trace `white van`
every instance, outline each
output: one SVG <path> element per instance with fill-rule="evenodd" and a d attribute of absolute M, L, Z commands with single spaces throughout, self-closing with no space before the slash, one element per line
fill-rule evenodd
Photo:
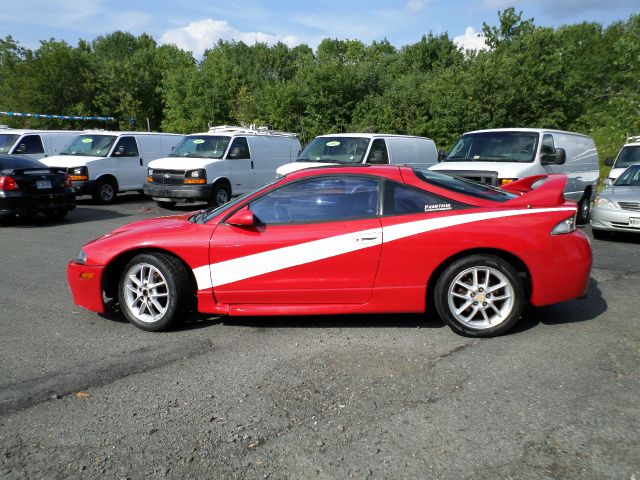
<path fill-rule="evenodd" d="M 610 158 L 605 159 L 605 165 L 613 167 L 604 182 L 607 187 L 613 184 L 613 183 L 626 168 L 635 164 L 640 164 L 640 136 L 627 137 L 627 140 L 614 160 Z"/>
<path fill-rule="evenodd" d="M 36 130 L 14 129 L 2 126 L 0 128 L 0 154 L 16 154 L 37 160 L 60 153 L 80 132 L 68 130 Z"/>
<path fill-rule="evenodd" d="M 102 204 L 109 204 L 115 201 L 118 192 L 142 190 L 149 161 L 168 155 L 184 135 L 161 133 L 106 131 L 85 131 L 75 137 L 60 154 L 42 160 L 47 166 L 65 168 L 71 177 L 77 195 L 92 195 L 95 201 Z"/>
<path fill-rule="evenodd" d="M 152 197 L 160 207 L 170 208 L 179 202 L 206 202 L 212 206 L 219 206 L 225 203 L 233 196 L 242 194 L 252 190 L 274 178 L 276 170 L 279 166 L 294 161 L 301 148 L 297 134 L 273 131 L 266 128 L 219 126 L 210 128 L 208 132 L 188 135 L 182 141 L 168 157 L 156 160 L 150 163 L 144 193 Z"/>
<path fill-rule="evenodd" d="M 576 133 L 555 130 L 524 128 L 503 128 L 468 132 L 462 135 L 443 161 L 429 169 L 474 180 L 496 186 L 500 186 L 531 175 L 562 173 L 568 176 L 564 197 L 579 202 L 578 223 L 584 223 L 588 221 L 590 206 L 596 192 L 596 186 L 599 175 L 599 161 L 594 141 L 591 137 Z"/>
<path fill-rule="evenodd" d="M 278 175 L 284 175 L 301 169 L 332 164 L 389 164 L 410 166 L 425 169 L 437 163 L 438 154 L 434 141 L 424 137 L 371 133 L 345 133 L 319 136 L 312 140 L 304 149 L 295 163 L 281 167 L 277 171 Z"/>

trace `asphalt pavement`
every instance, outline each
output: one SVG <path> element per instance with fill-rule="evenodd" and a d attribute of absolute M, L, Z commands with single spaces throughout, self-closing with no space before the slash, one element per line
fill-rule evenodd
<path fill-rule="evenodd" d="M 102 317 L 73 305 L 65 277 L 65 266 L 85 242 L 128 222 L 170 213 L 139 194 L 126 194 L 113 206 L 96 206 L 83 198 L 64 222 L 46 223 L 44 218 L 0 229 L 0 477 L 14 479 L 91 478 L 384 479 L 640 479 L 640 343 L 637 286 L 640 279 L 640 236 L 618 236 L 606 241 L 593 240 L 594 264 L 588 298 L 542 308 L 527 308 L 515 330 L 502 337 L 478 340 L 457 336 L 438 319 L 417 315 L 340 316 L 334 317 L 192 318 L 171 332 L 144 333 L 115 316 Z"/>

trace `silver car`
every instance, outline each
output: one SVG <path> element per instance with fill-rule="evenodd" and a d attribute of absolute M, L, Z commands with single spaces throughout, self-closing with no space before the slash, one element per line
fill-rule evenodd
<path fill-rule="evenodd" d="M 603 238 L 607 232 L 631 232 L 640 233 L 640 165 L 632 165 L 625 170 L 615 181 L 612 186 L 604 190 L 596 196 L 592 206 L 590 223 L 595 238 Z"/>

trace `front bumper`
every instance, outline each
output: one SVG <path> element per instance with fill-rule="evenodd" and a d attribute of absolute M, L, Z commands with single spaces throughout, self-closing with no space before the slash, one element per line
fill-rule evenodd
<path fill-rule="evenodd" d="M 640 219 L 640 211 L 634 211 L 619 209 L 606 208 L 593 206 L 591 212 L 590 223 L 592 228 L 598 230 L 627 232 L 640 233 L 640 226 L 630 226 L 629 224 L 630 218 L 636 218 Z"/>
<path fill-rule="evenodd" d="M 101 266 L 81 265 L 72 260 L 67 267 L 67 279 L 71 290 L 73 301 L 77 305 L 98 313 L 104 313 L 105 309 L 102 293 L 102 278 L 105 267 Z"/>
<path fill-rule="evenodd" d="M 62 210 L 70 211 L 76 207 L 75 200 L 76 196 L 72 188 L 66 188 L 63 192 L 35 194 L 25 194 L 20 191 L 12 191 L 0 193 L 0 215 L 30 214 L 42 212 Z"/>
<path fill-rule="evenodd" d="M 199 185 L 166 185 L 151 183 L 145 183 L 143 191 L 145 195 L 150 196 L 155 199 L 170 199 L 177 202 L 183 201 L 186 202 L 201 201 L 205 202 L 210 200 L 213 189 L 213 185 L 209 184 Z"/>
<path fill-rule="evenodd" d="M 76 193 L 76 195 L 92 195 L 94 191 L 95 184 L 95 180 L 88 180 L 86 181 L 73 181 L 72 186 Z"/>

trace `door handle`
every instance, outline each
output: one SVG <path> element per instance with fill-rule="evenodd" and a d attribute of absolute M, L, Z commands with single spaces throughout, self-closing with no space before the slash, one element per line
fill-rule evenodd
<path fill-rule="evenodd" d="M 381 233 L 377 232 L 368 232 L 359 234 L 354 237 L 354 241 L 359 244 L 380 244 L 382 241 L 382 237 Z"/>
<path fill-rule="evenodd" d="M 143 159 L 141 158 L 139 159 L 140 163 L 140 166 L 143 166 Z"/>
<path fill-rule="evenodd" d="M 254 163 L 252 159 L 251 164 L 251 169 L 254 169 Z"/>

